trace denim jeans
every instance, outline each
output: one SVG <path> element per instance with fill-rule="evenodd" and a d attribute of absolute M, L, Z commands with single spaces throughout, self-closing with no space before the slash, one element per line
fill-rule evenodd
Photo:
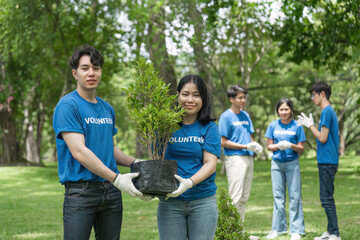
<path fill-rule="evenodd" d="M 286 202 L 286 184 L 288 188 L 289 198 L 289 213 L 290 233 L 305 234 L 304 218 L 302 202 L 301 189 L 301 181 L 299 161 L 298 159 L 286 162 L 281 162 L 272 160 L 271 167 L 271 175 L 273 192 L 274 202 L 273 212 L 272 227 L 272 231 L 275 231 L 281 233 L 287 232 L 287 224 L 285 204 Z"/>
<path fill-rule="evenodd" d="M 216 201 L 216 195 L 206 197 L 201 199 L 189 201 L 184 201 L 173 199 L 166 200 L 160 199 L 157 212 L 157 217 L 160 240 L 187 240 L 185 239 L 194 240 L 210 240 L 214 239 L 218 218 L 218 213 Z"/>
<path fill-rule="evenodd" d="M 96 239 L 107 240 L 112 240 L 119 239 L 120 235 L 122 219 L 122 213 L 123 209 L 121 192 L 109 182 L 74 182 L 74 183 L 65 183 L 65 193 L 63 209 L 64 239 L 67 240 L 88 240 L 91 233 L 92 227 L 94 227 Z"/>
<path fill-rule="evenodd" d="M 325 211 L 327 217 L 328 223 L 327 230 L 330 234 L 339 235 L 338 221 L 337 218 L 335 202 L 333 197 L 334 193 L 334 182 L 336 173 L 338 169 L 338 165 L 334 164 L 318 164 L 319 174 L 320 196 L 320 200 Z"/>

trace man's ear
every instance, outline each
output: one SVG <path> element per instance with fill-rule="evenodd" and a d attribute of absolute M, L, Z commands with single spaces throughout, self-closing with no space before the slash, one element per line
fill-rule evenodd
<path fill-rule="evenodd" d="M 324 91 L 321 91 L 320 94 L 321 95 L 326 98 L 326 95 Z"/>
<path fill-rule="evenodd" d="M 233 103 L 235 99 L 234 97 L 231 97 L 229 98 L 231 103 Z"/>
<path fill-rule="evenodd" d="M 73 77 L 77 80 L 77 74 L 76 76 L 77 72 L 75 69 L 72 69 L 72 73 Z"/>

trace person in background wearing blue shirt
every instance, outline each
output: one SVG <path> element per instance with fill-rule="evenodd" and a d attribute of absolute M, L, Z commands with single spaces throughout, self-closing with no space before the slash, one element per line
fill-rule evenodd
<path fill-rule="evenodd" d="M 177 88 L 178 94 L 178 103 L 184 108 L 185 112 L 181 123 L 181 128 L 174 133 L 170 139 L 170 143 L 166 150 L 165 159 L 172 160 L 176 160 L 178 165 L 178 175 L 174 176 L 180 183 L 178 189 L 171 193 L 167 194 L 166 198 L 160 198 L 157 213 L 157 217 L 160 240 L 205 240 L 214 239 L 218 218 L 218 214 L 216 200 L 216 195 L 215 174 L 217 161 L 221 153 L 221 144 L 217 126 L 211 116 L 211 108 L 210 101 L 206 85 L 204 81 L 200 76 L 194 75 L 187 75 L 181 79 Z"/>
<path fill-rule="evenodd" d="M 229 194 L 243 221 L 245 218 L 245 206 L 250 196 L 254 167 L 254 161 L 253 157 L 254 153 L 261 153 L 263 149 L 262 149 L 261 145 L 254 141 L 251 134 L 255 131 L 249 114 L 245 111 L 243 109 L 246 103 L 247 90 L 243 87 L 235 84 L 228 89 L 227 94 L 232 105 L 230 109 L 228 109 L 221 114 L 219 121 L 219 130 L 221 138 L 221 144 L 224 148 L 226 175 L 227 175 Z"/>
<path fill-rule="evenodd" d="M 338 170 L 339 156 L 339 127 L 336 113 L 330 104 L 329 100 L 331 95 L 331 86 L 323 82 L 318 82 L 313 84 L 309 91 L 314 104 L 321 108 L 321 113 L 319 126 L 318 130 L 315 126 L 311 112 L 308 118 L 303 112 L 298 118 L 298 123 L 310 129 L 316 138 L 317 146 L 317 158 L 319 175 L 320 195 L 320 200 L 325 211 L 328 223 L 327 227 L 327 231 L 323 233 L 320 237 L 315 237 L 314 240 L 341 240 L 338 226 L 338 222 L 335 203 L 333 195 L 334 195 L 334 186 L 335 176 Z"/>
<path fill-rule="evenodd" d="M 294 111 L 292 101 L 287 98 L 281 98 L 276 105 L 276 113 L 280 118 L 270 123 L 265 134 L 267 140 L 267 149 L 273 152 L 271 166 L 271 176 L 274 202 L 273 209 L 272 229 L 270 234 L 266 236 L 266 239 L 273 239 L 287 232 L 287 221 L 285 205 L 286 201 L 286 184 L 288 188 L 289 200 L 289 216 L 291 240 L 297 240 L 301 239 L 301 235 L 305 233 L 304 218 L 301 191 L 301 181 L 299 160 L 299 156 L 304 150 L 304 143 L 306 139 L 303 127 L 296 122 L 292 117 Z"/>
<path fill-rule="evenodd" d="M 128 166 L 136 159 L 125 154 L 114 145 L 113 137 L 117 132 L 115 125 L 115 115 L 113 107 L 95 94 L 101 80 L 102 71 L 101 67 L 104 62 L 102 55 L 93 46 L 82 46 L 75 50 L 70 60 L 73 76 L 77 82 L 77 89 L 66 95 L 58 102 L 53 115 L 53 126 L 55 133 L 58 158 L 58 173 L 61 184 L 65 185 L 65 193 L 63 209 L 64 240 L 85 240 L 89 239 L 92 227 L 94 227 L 96 239 L 112 240 L 120 237 L 123 210 L 121 191 L 125 192 L 134 197 L 142 197 L 142 193 L 135 188 L 131 180 L 139 175 L 139 173 L 118 174 L 117 164 L 124 166 Z"/>

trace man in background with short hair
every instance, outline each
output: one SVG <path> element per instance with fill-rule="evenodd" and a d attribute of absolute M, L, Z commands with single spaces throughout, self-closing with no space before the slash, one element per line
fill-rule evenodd
<path fill-rule="evenodd" d="M 323 82 L 318 82 L 313 84 L 309 91 L 314 104 L 321 109 L 319 128 L 316 128 L 311 112 L 308 118 L 303 112 L 298 118 L 298 123 L 310 129 L 310 130 L 316 138 L 317 146 L 317 158 L 319 175 L 320 195 L 320 200 L 325 211 L 328 223 L 327 227 L 327 231 L 323 233 L 321 237 L 315 237 L 314 240 L 341 240 L 338 226 L 338 222 L 335 203 L 333 195 L 334 195 L 334 186 L 335 176 L 338 169 L 339 157 L 339 127 L 336 113 L 330 104 L 329 100 L 331 95 L 331 87 L 327 84 Z"/>
<path fill-rule="evenodd" d="M 219 121 L 219 130 L 221 138 L 221 144 L 224 149 L 226 173 L 229 187 L 229 194 L 243 221 L 245 218 L 245 206 L 250 196 L 254 167 L 254 153 L 261 153 L 263 149 L 262 149 L 261 145 L 254 141 L 251 134 L 255 131 L 249 114 L 243 110 L 246 103 L 247 91 L 243 86 L 235 85 L 228 89 L 227 94 L 232 105 L 232 106 L 221 114 Z"/>

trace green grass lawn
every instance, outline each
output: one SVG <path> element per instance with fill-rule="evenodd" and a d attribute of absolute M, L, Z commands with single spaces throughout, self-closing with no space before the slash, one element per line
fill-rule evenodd
<path fill-rule="evenodd" d="M 58 181 L 56 164 L 52 163 L 44 167 L 0 167 L 0 239 L 8 240 L 15 239 L 52 239 L 62 239 L 62 206 L 64 189 Z M 335 183 L 335 198 L 337 209 L 341 236 L 343 240 L 360 240 L 360 176 L 354 171 L 360 164 L 360 156 L 354 157 L 341 157 L 338 174 Z M 272 210 L 272 194 L 270 174 L 270 161 L 256 161 L 251 195 L 247 206 L 245 226 L 247 231 L 252 235 L 256 235 L 264 239 L 267 233 L 271 230 Z M 124 213 L 121 239 L 128 240 L 153 240 L 158 239 L 156 220 L 157 198 L 147 203 L 124 194 Z M 305 224 L 306 234 L 302 239 L 312 239 L 326 230 L 327 223 L 325 214 L 319 200 L 319 192 L 317 166 L 315 159 L 301 159 L 301 169 L 303 188 L 303 205 L 305 217 Z M 226 176 L 220 174 L 221 164 L 218 164 L 218 172 L 216 180 L 218 188 L 227 188 Z M 290 239 L 289 234 L 277 239 Z M 125 168 L 120 168 L 122 172 L 129 171 Z M 95 239 L 93 233 L 91 239 Z"/>

